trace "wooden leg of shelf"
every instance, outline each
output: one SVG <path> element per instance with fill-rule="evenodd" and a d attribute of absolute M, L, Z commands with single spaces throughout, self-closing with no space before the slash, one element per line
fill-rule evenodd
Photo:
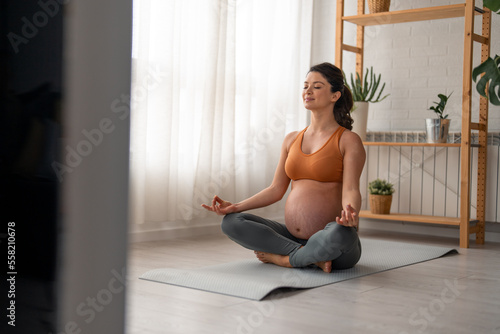
<path fill-rule="evenodd" d="M 479 132 L 479 143 L 477 167 L 477 191 L 476 218 L 479 222 L 477 223 L 478 229 L 476 233 L 476 244 L 484 244 L 485 232 L 486 204 L 486 195 L 487 149 L 487 134 L 484 130 Z M 481 97 L 480 106 L 480 123 L 487 125 L 488 110 L 487 109 L 487 102 L 485 98 Z"/>
<path fill-rule="evenodd" d="M 477 200 L 477 218 L 479 221 L 477 225 L 478 229 L 476 233 L 476 244 L 484 244 L 485 240 L 486 196 L 486 177 L 487 155 L 487 142 L 488 120 L 488 99 L 481 96 L 480 98 L 479 115 L 479 123 L 484 125 L 484 130 L 479 131 L 479 144 L 478 157 Z M 486 11 L 482 16 L 482 36 L 487 37 L 487 43 L 481 46 L 481 62 L 484 62 L 490 56 L 490 43 L 491 13 L 490 11 Z"/>
<path fill-rule="evenodd" d="M 336 27 L 336 34 L 335 57 L 335 65 L 341 69 L 343 65 L 343 51 L 342 47 L 343 43 L 343 25 L 342 17 L 344 13 L 344 0 L 337 0 Z"/>
<path fill-rule="evenodd" d="M 364 56 L 364 26 L 360 25 L 357 25 L 357 39 L 356 46 L 361 49 L 361 53 L 357 53 L 356 56 L 356 71 L 360 76 L 361 80 L 363 78 Z M 358 15 L 363 15 L 365 11 L 365 1 L 363 0 L 358 0 L 358 7 L 357 11 Z"/>
<path fill-rule="evenodd" d="M 478 230 L 476 233 L 476 244 L 484 244 L 485 242 L 485 223 L 486 222 L 482 221 L 477 224 Z"/>
<path fill-rule="evenodd" d="M 462 221 L 465 219 L 461 219 L 460 228 L 460 240 L 459 244 L 460 248 L 469 248 L 469 228 L 470 226 L 468 221 L 466 222 Z"/>
<path fill-rule="evenodd" d="M 460 195 L 460 248 L 469 248 L 470 208 L 470 182 L 471 178 L 470 173 L 471 169 L 470 162 L 471 151 L 470 153 L 471 127 L 471 106 L 472 84 L 471 74 L 472 72 L 473 48 L 473 42 L 472 38 L 474 25 L 474 0 L 467 0 L 465 10 L 464 35 L 463 81 L 462 102 L 462 133 L 461 142 Z"/>

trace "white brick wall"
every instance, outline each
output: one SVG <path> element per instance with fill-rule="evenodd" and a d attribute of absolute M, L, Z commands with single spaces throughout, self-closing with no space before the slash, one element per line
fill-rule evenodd
<path fill-rule="evenodd" d="M 463 33 L 464 27 L 463 18 L 457 18 L 371 27 L 365 27 L 365 68 L 373 66 L 376 73 L 382 74 L 382 80 L 386 82 L 385 93 L 392 94 L 381 103 L 371 104 L 368 129 L 374 131 L 425 130 L 424 118 L 435 116 L 428 109 L 437 99 L 437 93 L 449 94 L 453 92 L 447 107 L 447 111 L 452 119 L 451 131 L 461 131 L 461 104 L 463 60 Z M 335 44 L 335 22 L 336 2 L 329 0 L 314 0 L 314 18 L 312 62 L 317 63 L 324 61 L 334 62 Z M 464 3 L 460 0 L 421 0 L 417 1 L 391 0 L 391 10 L 399 10 L 422 7 Z M 492 32 L 491 55 L 500 54 L 500 15 L 492 14 Z M 500 131 L 500 107 L 489 104 L 489 131 Z M 344 71 L 348 75 L 355 70 L 355 56 L 344 51 Z M 354 25 L 345 24 L 345 42 L 354 45 L 356 32 Z M 356 0 L 347 0 L 346 5 L 346 15 L 356 15 Z M 474 65 L 479 65 L 480 48 L 476 45 Z M 473 89 L 473 109 L 478 107 L 478 95 Z M 480 17 L 476 21 L 476 32 L 480 32 Z M 482 1 L 477 1 L 478 6 L 482 6 Z M 477 114 L 473 115 L 473 120 L 477 119 Z"/>

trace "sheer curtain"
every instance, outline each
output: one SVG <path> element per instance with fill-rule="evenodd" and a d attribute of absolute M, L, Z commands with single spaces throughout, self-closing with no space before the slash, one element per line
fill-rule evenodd
<path fill-rule="evenodd" d="M 306 126 L 307 111 L 303 108 L 300 95 L 303 81 L 310 64 L 312 21 L 312 1 L 286 0 L 135 0 L 134 5 L 133 74 L 131 117 L 131 160 L 132 212 L 133 222 L 161 228 L 181 225 L 187 222 L 208 223 L 207 214 L 199 205 L 209 202 L 215 193 L 234 203 L 253 194 L 265 187 L 271 182 L 279 156 L 281 143 L 286 133 Z M 281 205 L 275 205 L 266 211 L 281 210 Z"/>

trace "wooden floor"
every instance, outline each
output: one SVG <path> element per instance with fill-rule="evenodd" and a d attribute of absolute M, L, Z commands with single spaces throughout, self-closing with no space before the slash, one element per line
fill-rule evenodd
<path fill-rule="evenodd" d="M 253 258 L 253 253 L 235 244 L 223 236 L 199 237 L 172 241 L 135 243 L 130 246 L 129 261 L 127 315 L 127 334 L 184 333 L 234 334 L 265 333 L 395 333 L 399 334 L 422 333 L 479 333 L 500 334 L 500 244 L 492 243 L 480 246 L 471 243 L 470 249 L 458 249 L 458 239 L 439 238 L 363 230 L 360 237 L 410 242 L 457 248 L 460 254 L 312 289 L 278 291 L 260 302 L 141 280 L 137 278 L 147 270 L 164 267 L 185 268 L 194 268 L 244 259 Z"/>

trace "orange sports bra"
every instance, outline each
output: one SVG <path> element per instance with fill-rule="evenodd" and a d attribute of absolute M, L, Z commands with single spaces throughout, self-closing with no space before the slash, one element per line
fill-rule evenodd
<path fill-rule="evenodd" d="M 302 144 L 304 133 L 307 129 L 307 127 L 299 133 L 291 144 L 285 164 L 285 171 L 288 177 L 293 180 L 308 179 L 323 182 L 342 182 L 343 176 L 343 157 L 340 151 L 339 144 L 341 136 L 346 129 L 340 126 L 321 148 L 310 154 L 303 153 L 302 148 Z"/>

